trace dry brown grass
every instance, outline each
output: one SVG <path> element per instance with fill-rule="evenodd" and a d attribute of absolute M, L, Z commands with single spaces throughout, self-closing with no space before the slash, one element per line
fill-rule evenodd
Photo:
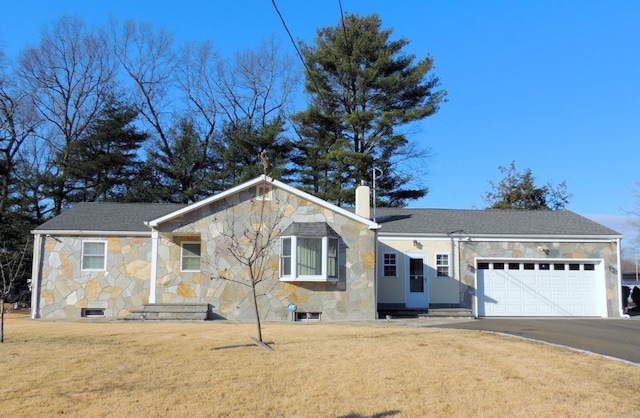
<path fill-rule="evenodd" d="M 384 323 L 366 326 L 311 324 L 264 324 L 264 335 L 276 351 L 272 354 L 250 343 L 248 337 L 255 335 L 255 325 L 222 322 L 188 323 L 117 322 L 112 323 L 50 322 L 11 318 L 5 323 L 5 343 L 0 346 L 3 378 L 0 382 L 0 412 L 7 417 L 34 416 L 183 416 L 364 417 L 379 416 L 409 417 L 454 415 L 461 416 L 585 416 L 638 415 L 639 409 L 640 367 L 566 349 L 485 333 L 427 328 L 413 328 Z"/>

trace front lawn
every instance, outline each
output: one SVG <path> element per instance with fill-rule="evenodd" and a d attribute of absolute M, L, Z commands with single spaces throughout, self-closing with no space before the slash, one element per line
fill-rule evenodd
<path fill-rule="evenodd" d="M 248 341 L 256 334 L 255 325 L 224 322 L 181 323 L 171 322 L 57 322 L 10 317 L 5 324 L 5 343 L 0 345 L 3 377 L 0 381 L 0 408 L 3 416 L 116 416 L 315 417 L 513 416 L 589 416 L 636 415 L 640 409 L 640 367 L 572 350 L 482 332 L 408 327 L 382 321 L 374 325 L 286 324 L 263 324 L 263 336 L 276 351 L 271 353 Z"/>

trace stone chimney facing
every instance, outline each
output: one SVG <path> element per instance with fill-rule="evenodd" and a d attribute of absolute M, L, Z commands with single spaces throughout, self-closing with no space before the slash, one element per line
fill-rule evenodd
<path fill-rule="evenodd" d="M 356 188 L 355 203 L 355 213 L 360 216 L 366 219 L 371 219 L 370 193 L 370 188 L 363 183 Z"/>

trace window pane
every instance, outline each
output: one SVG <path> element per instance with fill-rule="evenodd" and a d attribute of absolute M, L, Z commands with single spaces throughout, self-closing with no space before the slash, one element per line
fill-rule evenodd
<path fill-rule="evenodd" d="M 280 273 L 282 277 L 291 276 L 291 238 L 283 238 L 281 241 L 281 254 L 280 263 L 281 273 Z"/>
<path fill-rule="evenodd" d="M 89 270 L 105 270 L 105 250 L 106 242 L 83 242 L 82 269 Z"/>
<path fill-rule="evenodd" d="M 322 275 L 322 238 L 297 238 L 297 261 L 298 275 Z"/>
<path fill-rule="evenodd" d="M 437 277 L 447 277 L 449 274 L 449 258 L 448 254 L 437 254 L 436 257 L 437 273 Z"/>
<path fill-rule="evenodd" d="M 84 254 L 87 255 L 91 255 L 104 256 L 104 247 L 105 243 L 103 242 L 84 242 Z"/>
<path fill-rule="evenodd" d="M 104 257 L 102 256 L 84 256 L 83 261 L 83 268 L 85 269 L 89 269 L 94 270 L 98 269 L 100 270 L 104 268 Z"/>
<path fill-rule="evenodd" d="M 200 243 L 182 243 L 182 271 L 200 271 L 201 253 L 201 247 Z"/>
<path fill-rule="evenodd" d="M 384 262 L 383 269 L 383 275 L 387 277 L 397 277 L 396 262 L 396 254 L 392 253 L 385 253 L 383 258 Z"/>
<path fill-rule="evenodd" d="M 188 257 L 183 259 L 183 270 L 193 270 L 195 271 L 200 270 L 200 260 L 201 259 L 197 258 Z"/>
<path fill-rule="evenodd" d="M 183 244 L 183 255 L 186 257 L 200 257 L 201 253 L 201 247 L 199 243 L 187 243 Z"/>
<path fill-rule="evenodd" d="M 338 275 L 337 256 L 338 258 L 338 240 L 334 238 L 328 238 L 328 263 L 327 267 L 328 271 L 327 270 L 328 277 L 336 278 Z"/>

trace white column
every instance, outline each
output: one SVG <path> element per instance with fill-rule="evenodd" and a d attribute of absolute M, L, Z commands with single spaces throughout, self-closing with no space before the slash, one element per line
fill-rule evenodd
<path fill-rule="evenodd" d="M 40 292 L 42 268 L 42 261 L 43 253 L 42 249 L 44 241 L 41 234 L 35 234 L 34 238 L 33 259 L 31 281 L 31 318 L 33 319 L 40 318 L 40 300 L 39 302 Z"/>
<path fill-rule="evenodd" d="M 151 263 L 151 271 L 149 295 L 149 303 L 156 303 L 156 294 L 157 274 L 158 252 L 158 242 L 159 234 L 157 230 L 153 230 L 152 233 Z"/>

